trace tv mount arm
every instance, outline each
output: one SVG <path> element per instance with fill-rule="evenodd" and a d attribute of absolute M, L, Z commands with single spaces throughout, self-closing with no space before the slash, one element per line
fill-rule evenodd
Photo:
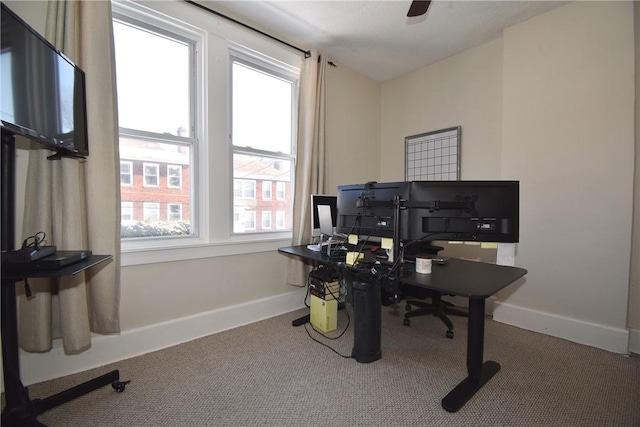
<path fill-rule="evenodd" d="M 471 212 L 475 210 L 475 200 L 455 201 L 446 201 L 436 200 L 434 201 L 427 201 L 421 202 L 413 201 L 409 201 L 404 204 L 404 207 L 409 208 L 420 208 L 427 209 L 431 212 L 443 210 L 460 210 L 468 212 Z"/>

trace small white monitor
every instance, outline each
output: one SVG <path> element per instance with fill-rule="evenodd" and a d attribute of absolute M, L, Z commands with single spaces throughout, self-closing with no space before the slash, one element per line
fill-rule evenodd
<path fill-rule="evenodd" d="M 332 222 L 331 207 L 328 205 L 318 205 L 318 214 L 320 226 L 320 230 L 322 235 L 332 237 L 334 233 L 334 228 Z"/>
<path fill-rule="evenodd" d="M 323 195 L 315 194 L 311 196 L 311 233 L 312 237 L 318 237 L 324 234 L 330 236 L 334 234 L 337 221 L 337 196 L 331 195 Z M 331 232 L 327 234 L 328 228 L 327 224 L 325 222 L 325 231 L 321 231 L 321 225 L 319 213 L 319 206 L 328 206 L 330 209 L 330 216 Z M 322 208 L 325 213 L 326 218 L 326 208 Z"/>

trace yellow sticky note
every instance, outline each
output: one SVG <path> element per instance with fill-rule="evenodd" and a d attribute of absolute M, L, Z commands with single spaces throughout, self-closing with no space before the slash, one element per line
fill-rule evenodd
<path fill-rule="evenodd" d="M 357 252 L 347 252 L 346 257 L 345 263 L 350 266 L 356 264 L 359 260 L 364 258 L 364 254 Z"/>
<path fill-rule="evenodd" d="M 381 247 L 384 249 L 392 249 L 393 245 L 393 239 L 391 238 L 382 238 L 381 241 Z"/>
<path fill-rule="evenodd" d="M 358 242 L 358 236 L 356 235 L 350 234 L 348 237 L 348 243 L 354 245 L 356 245 Z"/>
<path fill-rule="evenodd" d="M 497 243 L 493 242 L 482 242 L 481 244 L 481 248 L 484 249 L 497 249 L 498 245 Z"/>

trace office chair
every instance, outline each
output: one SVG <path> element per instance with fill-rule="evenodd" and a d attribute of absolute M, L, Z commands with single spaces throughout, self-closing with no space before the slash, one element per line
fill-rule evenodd
<path fill-rule="evenodd" d="M 467 313 L 463 311 L 455 309 L 453 304 L 441 299 L 444 294 L 408 284 L 402 284 L 400 289 L 402 296 L 412 298 L 406 301 L 405 308 L 406 312 L 402 323 L 406 326 L 410 326 L 410 318 L 419 316 L 432 315 L 440 318 L 447 328 L 446 337 L 451 339 L 454 337 L 453 324 L 447 315 L 455 315 L 468 317 Z M 412 249 L 411 253 L 404 254 L 414 258 L 418 253 L 422 254 L 435 255 L 444 248 L 426 243 Z M 431 302 L 415 300 L 414 298 L 422 300 L 430 298 Z M 413 310 L 413 306 L 418 307 Z"/>
<path fill-rule="evenodd" d="M 423 300 L 428 298 L 432 299 L 430 303 L 428 302 L 410 299 L 406 301 L 405 308 L 406 312 L 402 323 L 406 326 L 410 326 L 410 318 L 419 316 L 432 315 L 440 318 L 447 328 L 446 337 L 450 339 L 454 337 L 453 324 L 447 315 L 454 315 L 468 317 L 466 312 L 452 308 L 454 305 L 441 299 L 444 294 L 404 283 L 401 287 L 401 292 L 405 297 L 416 298 Z M 413 309 L 414 306 L 419 308 Z"/>

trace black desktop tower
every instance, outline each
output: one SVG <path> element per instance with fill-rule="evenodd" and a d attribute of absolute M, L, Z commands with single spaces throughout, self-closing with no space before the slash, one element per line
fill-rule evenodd
<path fill-rule="evenodd" d="M 353 281 L 354 327 L 354 343 L 352 356 L 360 363 L 368 363 L 373 362 L 381 358 L 381 294 L 380 287 L 374 284 Z"/>

